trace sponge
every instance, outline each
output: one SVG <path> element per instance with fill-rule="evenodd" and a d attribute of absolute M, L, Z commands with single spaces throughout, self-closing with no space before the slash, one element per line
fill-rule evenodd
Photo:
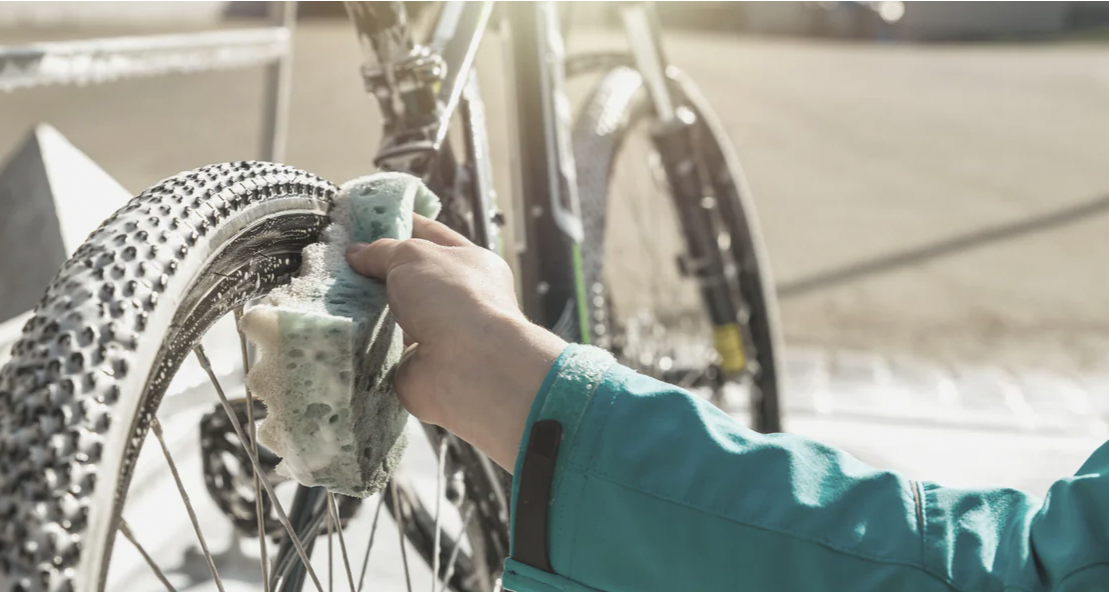
<path fill-rule="evenodd" d="M 355 273 L 344 260 L 345 249 L 353 242 L 371 242 L 380 238 L 411 238 L 413 211 L 434 218 L 440 211 L 439 199 L 417 178 L 403 173 L 380 173 L 344 183 L 335 199 L 322 240 L 305 248 L 299 274 L 288 284 L 271 291 L 266 302 L 250 308 L 241 316 L 241 330 L 260 348 L 261 358 L 247 376 L 247 387 L 265 403 L 268 414 L 259 429 L 258 440 L 282 458 L 276 472 L 308 486 L 323 486 L 333 492 L 364 498 L 382 489 L 398 464 L 405 447 L 404 430 L 408 415 L 396 397 L 392 376 L 403 349 L 403 337 L 388 308 L 384 283 Z"/>

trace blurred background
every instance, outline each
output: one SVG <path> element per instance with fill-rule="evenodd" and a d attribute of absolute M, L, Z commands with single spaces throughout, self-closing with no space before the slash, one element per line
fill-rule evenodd
<path fill-rule="evenodd" d="M 1109 2 L 663 2 L 658 5 L 670 59 L 700 84 L 737 147 L 758 207 L 775 276 L 786 343 L 788 429 L 841 445 L 866 461 L 956 485 L 1013 485 L 1041 495 L 1053 479 L 1072 473 L 1109 431 L 1109 136 Z M 47 86 L 0 94 L 0 253 L 0 282 L 0 324 L 30 308 L 65 255 L 64 244 L 31 254 L 27 242 L 61 224 L 81 236 L 122 203 L 90 203 L 91 183 L 132 195 L 184 169 L 259 156 L 264 82 L 262 67 L 135 79 L 76 87 Z M 362 89 L 359 49 L 340 2 L 301 2 L 293 40 L 291 101 L 285 162 L 339 182 L 371 171 L 381 127 L 375 103 Z M 46 41 L 265 26 L 266 2 L 0 2 L 0 46 L 17 46 Z M 487 104 L 498 193 L 505 208 L 512 204 L 502 45 L 493 33 L 484 43 L 476 66 Z M 624 45 L 612 3 L 582 2 L 573 6 L 569 51 Z M 29 265 L 50 268 L 44 280 L 15 280 Z M 411 2 L 414 13 L 428 13 L 432 3 Z M 576 101 L 589 84 L 569 88 Z"/>
<path fill-rule="evenodd" d="M 1109 204 L 1109 61 L 1109 2 L 696 2 L 659 5 L 670 59 L 698 81 L 718 111 L 738 148 L 759 208 L 781 297 L 785 333 L 790 344 L 903 353 L 949 362 L 1001 363 L 1071 372 L 1097 372 L 1109 347 L 1109 275 L 1097 262 L 1108 254 Z M 12 158 L 37 123 L 47 122 L 133 194 L 173 173 L 210 163 L 258 156 L 263 68 L 131 80 L 84 87 L 47 87 L 0 94 L 0 158 Z M 293 85 L 286 161 L 338 182 L 369 171 L 380 126 L 374 102 L 362 92 L 356 41 L 345 23 L 341 2 L 302 3 L 293 45 Z M 36 41 L 247 26 L 260 21 L 265 3 L 205 2 L 0 2 L 0 44 L 17 45 Z M 577 3 L 569 49 L 621 43 L 616 12 L 605 3 Z M 491 114 L 505 112 L 501 45 L 493 35 L 485 42 L 478 69 Z M 506 121 L 492 117 L 494 159 L 508 163 Z M 511 189 L 507 166 L 499 166 L 497 187 L 505 197 Z"/>

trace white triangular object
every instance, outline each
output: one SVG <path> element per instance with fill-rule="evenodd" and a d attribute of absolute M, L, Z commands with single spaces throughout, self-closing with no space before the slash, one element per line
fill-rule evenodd
<path fill-rule="evenodd" d="M 54 202 L 62 239 L 67 253 L 71 255 L 101 223 L 130 199 L 132 195 L 89 157 L 74 146 L 57 130 L 48 124 L 43 123 L 36 126 L 35 132 Z"/>
<path fill-rule="evenodd" d="M 61 265 L 107 217 L 126 203 L 130 195 L 122 186 L 51 126 L 39 124 L 0 169 L 0 323 L 33 307 Z"/>

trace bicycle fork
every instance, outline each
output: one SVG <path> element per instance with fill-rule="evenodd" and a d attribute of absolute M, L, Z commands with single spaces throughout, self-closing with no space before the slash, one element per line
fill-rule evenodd
<path fill-rule="evenodd" d="M 662 50 L 658 27 L 653 13 L 640 3 L 635 3 L 621 11 L 636 63 L 655 108 L 658 119 L 650 131 L 654 146 L 660 155 L 686 242 L 686 254 L 679 259 L 681 271 L 696 278 L 713 327 L 714 346 L 720 357 L 720 369 L 726 374 L 738 374 L 748 366 L 747 346 L 751 339 L 739 322 L 740 311 L 736 304 L 738 287 L 729 279 L 719 243 L 717 224 L 712 212 L 715 208 L 709 176 L 699 155 L 696 114 L 688 107 L 675 105 L 670 81 L 666 74 L 666 63 Z"/>

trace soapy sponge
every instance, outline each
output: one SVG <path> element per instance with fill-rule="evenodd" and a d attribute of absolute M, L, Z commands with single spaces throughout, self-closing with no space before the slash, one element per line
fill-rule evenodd
<path fill-rule="evenodd" d="M 380 238 L 411 238 L 413 211 L 434 218 L 440 211 L 439 199 L 416 178 L 402 173 L 380 173 L 345 183 L 336 197 L 321 242 L 305 247 L 300 272 L 290 283 L 271 292 L 267 303 L 252 307 L 241 317 L 241 329 L 260 348 L 261 358 L 247 376 L 247 387 L 267 405 L 267 416 L 258 431 L 258 440 L 283 459 L 276 471 L 305 485 L 321 485 L 334 492 L 363 498 L 383 489 L 399 461 L 405 446 L 403 434 L 408 415 L 398 401 L 393 386 L 393 372 L 403 350 L 402 335 L 388 309 L 384 283 L 356 274 L 345 261 L 344 252 L 351 242 L 371 242 Z"/>

